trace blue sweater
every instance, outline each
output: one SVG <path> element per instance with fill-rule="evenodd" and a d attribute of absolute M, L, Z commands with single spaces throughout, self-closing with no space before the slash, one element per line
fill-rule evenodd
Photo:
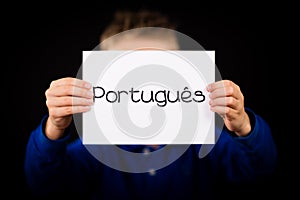
<path fill-rule="evenodd" d="M 122 172 L 105 165 L 92 156 L 79 139 L 70 143 L 67 137 L 59 140 L 53 141 L 46 138 L 44 132 L 44 126 L 47 116 L 45 116 L 38 127 L 33 131 L 28 141 L 25 160 L 25 171 L 28 185 L 34 195 L 48 197 L 56 197 L 69 195 L 75 197 L 82 197 L 82 199 L 115 199 L 119 198 L 126 199 L 193 199 L 197 197 L 201 199 L 211 199 L 220 191 L 220 187 L 233 188 L 241 184 L 249 185 L 267 177 L 274 172 L 277 158 L 277 154 L 274 142 L 272 138 L 270 127 L 262 118 L 249 109 L 246 110 L 250 117 L 252 128 L 251 133 L 245 137 L 238 137 L 234 135 L 224 127 L 219 138 L 216 143 L 206 156 L 202 158 L 199 157 L 199 151 L 205 145 L 191 145 L 179 158 L 169 165 L 161 169 L 147 173 L 134 173 Z M 151 152 L 153 149 L 143 145 L 123 146 L 133 152 L 142 152 L 147 147 Z M 120 159 L 111 157 L 111 159 Z M 208 148 L 213 146 L 207 145 Z"/>

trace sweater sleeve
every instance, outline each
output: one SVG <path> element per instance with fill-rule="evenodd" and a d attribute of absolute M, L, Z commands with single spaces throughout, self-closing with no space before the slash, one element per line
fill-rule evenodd
<path fill-rule="evenodd" d="M 64 138 L 54 141 L 47 138 L 44 132 L 44 126 L 47 116 L 45 116 L 37 128 L 33 130 L 27 143 L 24 167 L 27 183 L 34 195 L 49 195 L 62 194 L 72 190 L 84 192 L 87 188 L 91 178 L 90 173 L 94 173 L 90 163 L 89 155 L 79 141 L 75 141 L 72 145 L 72 151 L 70 151 L 68 145 L 70 134 L 67 134 Z"/>
<path fill-rule="evenodd" d="M 236 136 L 225 127 L 222 132 L 210 155 L 213 161 L 223 176 L 230 182 L 234 183 L 248 181 L 256 181 L 272 175 L 276 169 L 277 161 L 277 152 L 275 143 L 273 139 L 271 129 L 265 120 L 250 109 L 245 109 L 250 117 L 252 129 L 249 135 L 245 137 L 240 137 Z"/>

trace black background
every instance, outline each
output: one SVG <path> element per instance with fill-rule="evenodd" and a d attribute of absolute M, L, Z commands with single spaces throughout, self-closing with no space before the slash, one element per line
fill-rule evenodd
<path fill-rule="evenodd" d="M 96 5 L 85 3 L 81 5 L 63 5 L 47 3 L 40 5 L 21 5 L 9 7 L 10 14 L 3 17 L 5 30 L 4 44 L 9 44 L 5 50 L 9 54 L 4 58 L 7 63 L 5 71 L 8 76 L 14 78 L 12 84 L 9 80 L 4 86 L 9 89 L 8 103 L 14 103 L 9 109 L 8 125 L 10 134 L 12 134 L 15 147 L 13 153 L 6 165 L 14 171 L 10 175 L 9 188 L 13 196 L 31 197 L 26 185 L 23 170 L 23 162 L 26 144 L 31 131 L 39 124 L 41 119 L 47 112 L 44 93 L 52 80 L 68 76 L 75 77 L 81 63 L 82 50 L 91 50 L 98 44 L 101 31 L 110 20 L 113 12 L 117 9 L 129 8 L 135 10 L 142 8 L 148 8 L 161 11 L 179 22 L 179 31 L 191 37 L 197 41 L 207 50 L 216 50 L 216 63 L 224 79 L 230 79 L 239 85 L 245 97 L 245 105 L 251 108 L 268 122 L 272 130 L 275 141 L 278 148 L 279 160 L 278 170 L 273 178 L 264 185 L 258 185 L 261 189 L 257 197 L 264 196 L 264 197 L 277 196 L 277 194 L 290 195 L 293 191 L 293 187 L 290 183 L 290 177 L 294 175 L 294 163 L 286 149 L 292 150 L 291 140 L 278 121 L 278 114 L 281 110 L 277 106 L 279 93 L 277 88 L 278 80 L 275 74 L 279 62 L 278 51 L 280 47 L 282 30 L 286 30 L 286 23 L 279 10 L 260 6 L 242 6 L 238 9 L 234 7 L 211 7 L 199 6 L 192 3 L 172 3 L 164 5 L 157 3 L 132 4 L 115 2 L 110 5 Z"/>

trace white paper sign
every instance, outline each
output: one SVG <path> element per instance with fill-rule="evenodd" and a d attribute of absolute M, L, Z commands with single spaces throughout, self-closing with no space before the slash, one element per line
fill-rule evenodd
<path fill-rule="evenodd" d="M 82 134 L 82 138 L 83 144 L 215 144 L 215 121 L 214 114 L 209 108 L 209 94 L 205 89 L 208 84 L 215 81 L 215 51 L 169 51 L 143 50 L 141 51 L 83 51 L 82 78 L 93 84 L 94 100 L 94 104 L 89 112 L 83 113 Z"/>

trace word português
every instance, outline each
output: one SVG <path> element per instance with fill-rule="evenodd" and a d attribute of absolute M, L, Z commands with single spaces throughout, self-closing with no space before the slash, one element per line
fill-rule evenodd
<path fill-rule="evenodd" d="M 159 107 L 163 107 L 167 105 L 168 101 L 170 103 L 182 102 L 187 103 L 193 102 L 200 103 L 204 101 L 205 101 L 205 96 L 202 91 L 198 90 L 193 92 L 193 94 L 186 86 L 182 92 L 178 91 L 175 92 L 175 94 L 171 95 L 172 93 L 171 92 L 166 90 L 150 91 L 144 91 L 136 90 L 133 88 L 127 91 L 126 90 L 116 91 L 105 91 L 104 87 L 95 86 L 97 87 L 93 87 L 94 99 L 94 103 L 96 99 L 104 98 L 105 96 L 106 101 L 110 103 L 120 103 L 121 101 L 121 97 L 122 95 L 124 99 L 124 95 L 128 98 L 130 98 L 132 102 L 136 103 L 141 102 L 145 103 L 156 102 L 156 103 Z"/>

